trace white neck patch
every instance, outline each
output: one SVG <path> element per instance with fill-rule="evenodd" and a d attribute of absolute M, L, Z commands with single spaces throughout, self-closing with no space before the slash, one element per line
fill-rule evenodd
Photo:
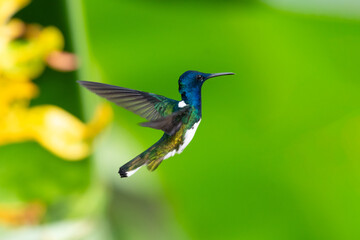
<path fill-rule="evenodd" d="M 178 103 L 178 107 L 181 108 L 185 107 L 187 104 L 183 101 L 181 101 Z"/>

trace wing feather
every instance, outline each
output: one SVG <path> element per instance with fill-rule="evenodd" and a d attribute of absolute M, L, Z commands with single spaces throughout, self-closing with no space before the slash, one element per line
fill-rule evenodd
<path fill-rule="evenodd" d="M 107 84 L 85 81 L 77 81 L 84 87 L 98 95 L 105 98 L 110 101 L 150 121 L 154 121 L 162 118 L 166 116 L 171 115 L 178 103 L 178 101 L 164 97 L 164 96 L 154 94 L 130 89 Z"/>

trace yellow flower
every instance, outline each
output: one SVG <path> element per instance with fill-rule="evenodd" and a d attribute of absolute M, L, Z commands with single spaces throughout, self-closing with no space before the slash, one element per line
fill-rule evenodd
<path fill-rule="evenodd" d="M 29 0 L 0 0 L 0 25 L 2 25 L 7 22 L 12 15 L 25 6 L 31 1 Z"/>
<path fill-rule="evenodd" d="M 37 203 L 28 203 L 26 204 L 12 204 L 0 205 L 0 222 L 9 226 L 15 226 L 27 224 L 36 224 L 38 223 L 45 212 L 45 207 L 43 204 Z"/>
<path fill-rule="evenodd" d="M 112 112 L 109 105 L 105 104 L 99 106 L 92 121 L 88 124 L 85 124 L 75 117 L 57 106 L 49 105 L 38 106 L 30 108 L 25 108 L 21 105 L 12 107 L 11 109 L 4 117 L 0 118 L 0 145 L 5 144 L 30 140 L 34 140 L 56 155 L 67 160 L 80 160 L 88 156 L 91 152 L 91 145 L 92 141 L 110 121 L 112 117 Z"/>
<path fill-rule="evenodd" d="M 30 136 L 33 138 L 43 146 L 58 156 L 68 160 L 77 160 L 82 159 L 90 154 L 91 152 L 90 144 L 93 139 L 108 123 L 111 118 L 111 109 L 106 105 L 100 106 L 92 122 L 88 125 L 83 123 L 78 119 L 62 109 L 55 106 L 48 105 L 46 106 L 31 107 L 20 123 L 24 128 L 23 136 Z M 97 126 L 94 129 L 93 126 Z"/>
<path fill-rule="evenodd" d="M 56 106 L 49 105 L 29 107 L 30 100 L 39 94 L 36 85 L 30 81 L 39 76 L 43 71 L 48 61 L 53 67 L 64 71 L 73 69 L 76 65 L 74 54 L 62 53 L 64 45 L 64 38 L 60 31 L 54 27 L 43 28 L 36 24 L 26 25 L 19 20 L 8 20 L 16 11 L 27 4 L 29 0 L 0 0 L 0 127 L 0 145 L 31 140 L 39 142 L 42 146 L 61 158 L 69 160 L 79 160 L 88 156 L 91 152 L 92 140 L 102 131 L 112 118 L 111 108 L 107 105 L 100 105 L 93 119 L 87 125 L 66 111 Z M 23 37 L 21 41 L 14 39 L 19 36 Z M 68 65 L 61 64 L 65 59 Z"/>
<path fill-rule="evenodd" d="M 55 51 L 58 51 L 62 49 L 64 44 L 64 40 L 60 31 L 54 27 L 48 27 L 40 30 L 37 36 L 33 36 L 25 41 L 12 41 L 7 44 L 6 48 L 0 48 L 0 75 L 1 75 L 9 79 L 20 80 L 24 81 L 38 77 L 43 71 L 45 67 L 45 61 L 49 54 Z"/>

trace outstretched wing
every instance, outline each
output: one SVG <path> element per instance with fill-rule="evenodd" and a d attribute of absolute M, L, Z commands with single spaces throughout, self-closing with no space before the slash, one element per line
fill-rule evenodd
<path fill-rule="evenodd" d="M 164 117 L 172 114 L 175 106 L 177 107 L 178 101 L 154 94 L 120 87 L 106 84 L 86 81 L 78 81 L 78 83 L 85 87 L 89 90 L 100 96 L 105 98 L 110 101 L 128 110 L 133 112 L 146 119 L 150 121 L 154 121 L 160 119 Z"/>

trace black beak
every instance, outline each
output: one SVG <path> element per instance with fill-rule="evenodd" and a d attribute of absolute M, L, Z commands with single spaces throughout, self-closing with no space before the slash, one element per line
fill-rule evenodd
<path fill-rule="evenodd" d="M 227 75 L 234 75 L 235 73 L 230 72 L 226 72 L 224 73 L 217 73 L 211 74 L 211 75 L 207 77 L 207 79 L 220 76 Z"/>

